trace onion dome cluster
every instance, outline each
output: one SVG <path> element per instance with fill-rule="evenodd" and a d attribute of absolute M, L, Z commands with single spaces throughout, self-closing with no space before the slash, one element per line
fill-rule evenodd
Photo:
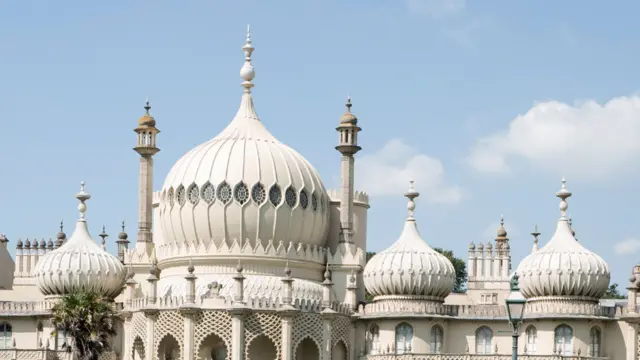
<path fill-rule="evenodd" d="M 404 195 L 409 199 L 408 205 L 409 215 L 405 222 L 404 228 L 399 238 L 391 247 L 380 252 L 370 259 L 364 270 L 364 283 L 368 292 L 374 296 L 374 301 L 399 297 L 408 297 L 436 301 L 442 301 L 453 289 L 456 277 L 455 267 L 447 258 L 430 247 L 423 239 L 419 233 L 414 216 L 415 204 L 414 199 L 420 195 L 414 189 L 412 180 L 410 188 Z"/>
<path fill-rule="evenodd" d="M 516 271 L 519 278 L 520 291 L 529 300 L 533 299 L 554 297 L 573 298 L 577 300 L 598 301 L 608 289 L 610 280 L 610 271 L 607 263 L 598 255 L 590 251 L 575 239 L 566 214 L 568 207 L 567 199 L 573 194 L 567 190 L 565 181 L 563 178 L 561 190 L 556 193 L 557 197 L 561 199 L 560 206 L 561 216 L 557 224 L 555 232 L 548 243 L 522 260 Z"/>
<path fill-rule="evenodd" d="M 85 202 L 92 196 L 84 190 L 84 183 L 81 183 L 81 190 L 75 197 L 81 202 L 78 206 L 80 218 L 72 235 L 63 245 L 41 257 L 32 274 L 35 278 L 38 289 L 46 296 L 50 297 L 61 296 L 80 290 L 95 291 L 108 298 L 115 298 L 121 291 L 124 284 L 126 273 L 124 266 L 117 258 L 99 247 L 90 236 L 85 218 L 86 206 Z"/>

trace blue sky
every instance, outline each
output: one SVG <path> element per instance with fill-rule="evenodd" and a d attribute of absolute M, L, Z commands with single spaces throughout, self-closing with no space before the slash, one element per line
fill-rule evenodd
<path fill-rule="evenodd" d="M 254 95 L 258 114 L 273 134 L 302 153 L 319 170 L 327 187 L 337 187 L 339 176 L 339 154 L 333 149 L 337 136 L 334 129 L 349 93 L 363 130 L 360 139 L 363 149 L 357 158 L 357 188 L 371 192 L 369 250 L 381 250 L 397 239 L 407 210 L 403 193 L 411 176 L 421 194 L 416 213 L 422 234 L 430 245 L 449 248 L 465 259 L 469 242 L 490 241 L 504 213 L 515 261 L 522 259 L 532 248 L 531 228 L 538 223 L 542 245 L 550 238 L 559 214 L 556 193 L 563 174 L 574 197 L 568 200 L 579 240 L 610 263 L 614 281 L 624 285 L 640 251 L 640 229 L 637 225 L 640 152 L 639 42 L 638 1 L 601 2 L 469 1 L 458 0 L 225 2 L 209 1 L 138 1 L 133 2 L 39 1 L 1 2 L 0 7 L 0 183 L 3 189 L 0 211 L 0 230 L 8 235 L 13 249 L 18 238 L 54 238 L 61 218 L 66 219 L 68 231 L 77 217 L 75 195 L 83 179 L 92 195 L 87 216 L 95 239 L 104 223 L 113 243 L 124 218 L 132 238 L 136 232 L 138 157 L 132 150 L 135 140 L 134 128 L 148 94 L 160 130 L 154 187 L 158 189 L 170 167 L 184 152 L 219 133 L 237 111 L 241 93 L 239 74 L 246 23 L 252 23 L 256 74 Z"/>

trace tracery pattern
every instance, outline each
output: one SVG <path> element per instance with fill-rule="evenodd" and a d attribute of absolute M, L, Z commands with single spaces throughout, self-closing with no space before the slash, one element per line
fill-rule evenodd
<path fill-rule="evenodd" d="M 227 354 L 232 354 L 232 336 L 231 317 L 227 311 L 203 311 L 196 317 L 195 326 L 194 345 L 197 352 L 200 349 L 204 340 L 212 334 L 214 334 L 223 340 L 227 348 Z"/>
<path fill-rule="evenodd" d="M 253 312 L 248 314 L 245 320 L 245 359 L 249 359 L 249 348 L 252 341 L 260 335 L 265 335 L 272 341 L 275 346 L 277 353 L 277 359 L 281 358 L 281 351 L 282 347 L 281 340 L 281 320 L 279 315 L 273 313 L 259 312 Z"/>
<path fill-rule="evenodd" d="M 146 341 L 146 318 L 143 313 L 137 312 L 132 315 L 131 323 L 132 335 L 132 339 L 139 337 L 142 339 L 143 343 Z"/>
<path fill-rule="evenodd" d="M 197 185 L 195 184 L 191 184 L 188 190 L 188 199 L 191 204 L 194 205 L 198 202 L 199 198 L 199 190 Z"/>
<path fill-rule="evenodd" d="M 201 196 L 207 204 L 212 204 L 215 200 L 215 189 L 213 185 L 208 182 L 202 187 L 201 192 Z"/>
<path fill-rule="evenodd" d="M 334 318 L 332 322 L 332 346 L 336 345 L 338 341 L 342 340 L 347 348 L 347 353 L 349 353 L 350 339 L 350 334 L 352 330 L 351 321 L 349 317 L 339 316 Z"/>
<path fill-rule="evenodd" d="M 132 355 L 132 359 L 136 359 L 135 354 L 138 354 L 140 359 L 145 359 L 145 350 L 144 341 L 139 337 L 135 337 L 133 342 L 132 345 L 132 350 L 133 354 Z"/>
<path fill-rule="evenodd" d="M 176 311 L 160 311 L 157 319 L 155 325 L 154 343 L 153 348 L 154 354 L 158 354 L 158 346 L 167 334 L 173 336 L 178 343 L 180 348 L 180 353 L 182 353 L 184 346 L 184 321 L 182 316 Z"/>
<path fill-rule="evenodd" d="M 321 314 L 309 313 L 302 313 L 295 316 L 293 324 L 292 349 L 294 356 L 295 356 L 298 345 L 306 338 L 308 337 L 315 342 L 319 350 L 323 348 L 322 344 L 323 334 L 323 320 Z M 298 360 L 304 360 L 302 359 L 295 359 Z"/>

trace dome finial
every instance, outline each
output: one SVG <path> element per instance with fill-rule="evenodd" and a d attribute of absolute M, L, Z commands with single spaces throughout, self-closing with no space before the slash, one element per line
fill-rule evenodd
<path fill-rule="evenodd" d="M 538 244 L 539 240 L 538 238 L 541 234 L 538 230 L 537 224 L 534 224 L 534 228 L 531 234 L 534 238 L 533 252 L 537 251 L 538 249 Z"/>
<path fill-rule="evenodd" d="M 78 206 L 78 210 L 80 213 L 80 221 L 85 221 L 85 215 L 87 208 L 85 202 L 91 198 L 91 196 L 89 193 L 85 192 L 85 183 L 83 180 L 81 183 L 81 188 L 80 192 L 76 194 L 76 198 L 81 202 Z"/>
<path fill-rule="evenodd" d="M 245 93 L 250 93 L 251 89 L 254 85 L 252 82 L 255 76 L 255 71 L 251 63 L 251 56 L 254 49 L 252 45 L 251 34 L 250 29 L 250 25 L 247 25 L 247 29 L 246 42 L 242 49 L 245 55 L 245 60 L 244 64 L 241 69 L 240 74 L 241 78 L 245 81 L 242 84 Z"/>
<path fill-rule="evenodd" d="M 107 232 L 106 234 L 106 229 L 104 225 L 103 224 L 102 231 L 99 235 L 99 236 L 101 239 L 101 246 L 102 250 L 106 250 L 106 239 L 108 236 Z"/>
<path fill-rule="evenodd" d="M 408 211 L 408 220 L 414 220 L 414 216 L 415 204 L 414 199 L 418 197 L 419 193 L 414 189 L 414 181 L 410 179 L 410 187 L 408 191 L 404 193 L 404 196 L 408 198 L 409 200 L 407 207 Z"/>
<path fill-rule="evenodd" d="M 559 190 L 556 194 L 557 197 L 561 199 L 560 206 L 559 206 L 561 213 L 561 220 L 566 220 L 566 212 L 568 208 L 568 204 L 566 200 L 568 198 L 573 194 L 571 192 L 567 190 L 566 185 L 566 180 L 563 176 L 562 181 L 562 185 L 561 190 Z"/>
<path fill-rule="evenodd" d="M 144 108 L 146 112 L 147 115 L 149 115 L 149 112 L 151 108 L 150 103 L 149 96 L 147 96 L 146 99 Z"/>

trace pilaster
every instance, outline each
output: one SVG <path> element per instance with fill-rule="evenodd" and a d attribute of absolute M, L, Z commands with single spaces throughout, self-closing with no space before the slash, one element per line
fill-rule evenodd
<path fill-rule="evenodd" d="M 199 308 L 192 306 L 186 306 L 180 308 L 180 312 L 183 317 L 184 335 L 183 342 L 184 340 L 183 359 L 186 360 L 194 360 L 195 354 L 195 346 L 194 341 L 195 325 L 196 317 L 199 312 Z"/>
<path fill-rule="evenodd" d="M 231 360 L 243 360 L 244 358 L 245 343 L 244 340 L 244 331 L 245 325 L 244 321 L 248 310 L 242 306 L 237 306 L 227 310 L 231 313 L 232 335 L 232 347 Z"/>
<path fill-rule="evenodd" d="M 142 310 L 145 315 L 146 319 L 146 336 L 145 360 L 154 360 L 154 355 L 157 351 L 154 344 L 155 334 L 155 326 L 158 316 L 159 311 L 155 308 L 147 308 Z"/>
<path fill-rule="evenodd" d="M 333 310 L 328 308 L 322 311 L 321 314 L 323 318 L 323 344 L 320 356 L 321 360 L 331 360 L 332 344 L 331 342 L 332 338 L 332 323 L 337 313 Z"/>
<path fill-rule="evenodd" d="M 122 350 L 125 359 L 127 358 L 128 354 L 132 354 L 132 332 L 131 325 L 132 313 L 126 310 L 120 311 L 120 316 L 123 321 L 123 333 L 122 339 L 123 343 Z"/>
<path fill-rule="evenodd" d="M 293 348 L 294 344 L 292 343 L 293 333 L 293 325 L 295 316 L 299 311 L 294 308 L 290 305 L 285 305 L 279 312 L 281 317 L 282 335 L 281 334 L 282 348 L 282 360 L 293 360 Z"/>

